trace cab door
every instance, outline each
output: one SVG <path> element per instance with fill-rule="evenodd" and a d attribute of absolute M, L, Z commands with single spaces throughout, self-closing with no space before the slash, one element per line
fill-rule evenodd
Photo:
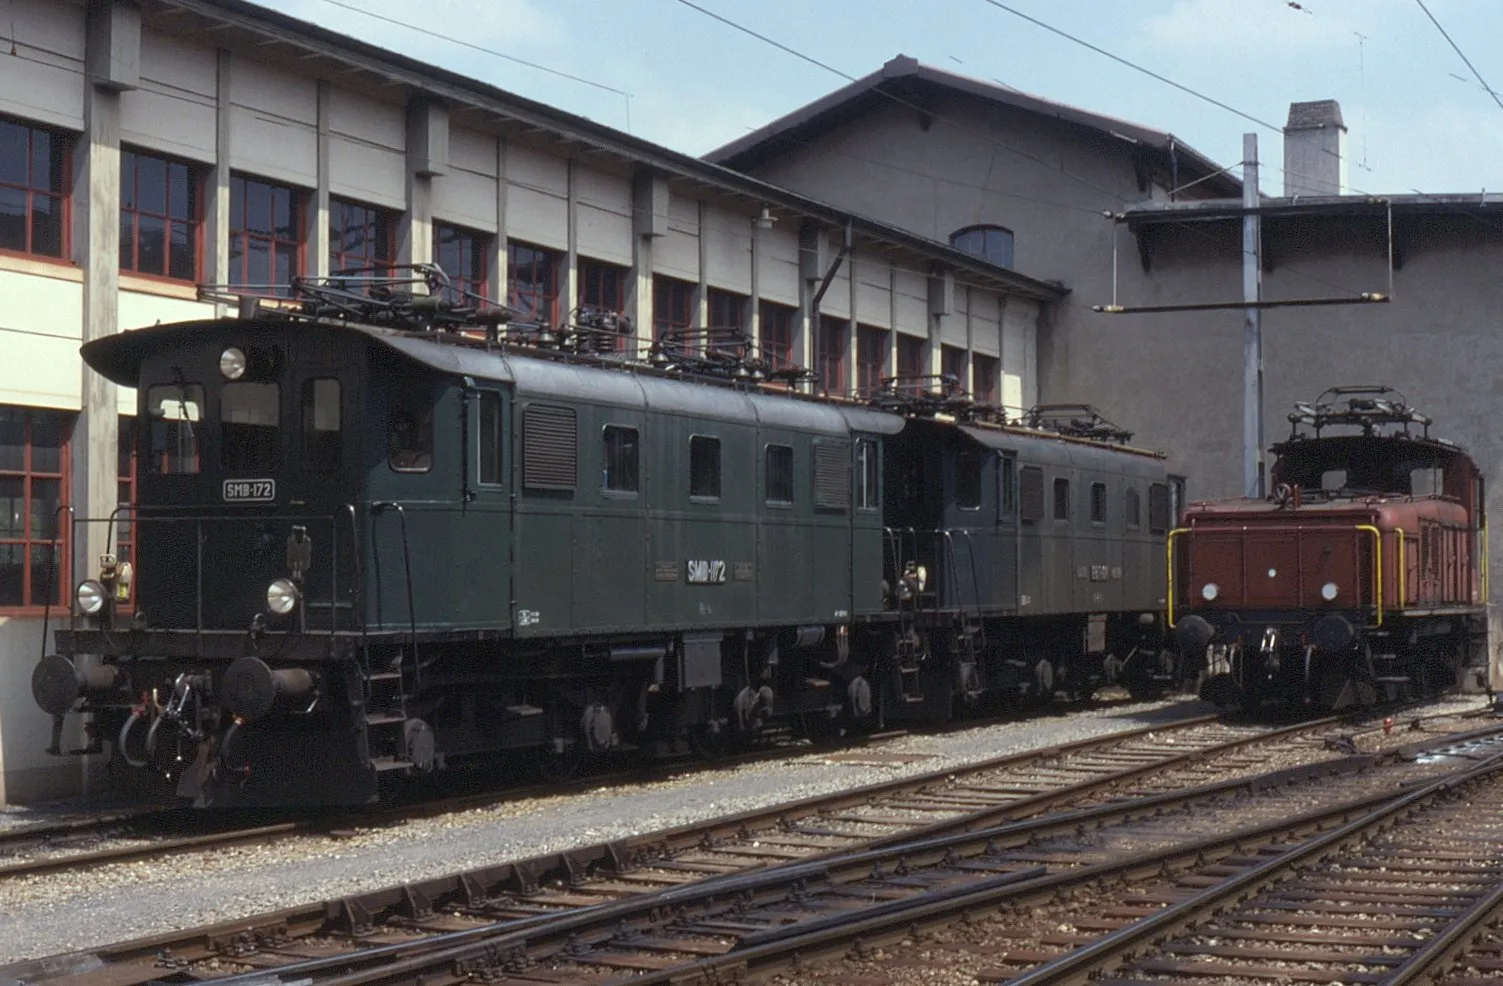
<path fill-rule="evenodd" d="M 319 353 L 316 358 L 297 361 L 287 377 L 288 392 L 283 401 L 290 433 L 285 436 L 281 481 L 287 486 L 283 496 L 289 533 L 286 555 L 289 565 L 298 551 L 292 541 L 311 541 L 302 551 L 308 567 L 303 577 L 310 626 L 353 628 L 358 618 L 353 611 L 356 565 L 355 517 L 352 512 L 359 492 L 363 450 L 360 446 L 361 429 L 354 427 L 364 400 L 360 379 L 331 358 Z"/>

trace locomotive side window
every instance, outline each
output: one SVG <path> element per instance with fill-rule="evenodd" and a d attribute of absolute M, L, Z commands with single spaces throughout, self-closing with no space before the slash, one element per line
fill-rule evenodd
<path fill-rule="evenodd" d="M 960 509 L 975 510 L 980 508 L 982 496 L 982 468 L 984 460 L 981 448 L 968 444 L 960 449 L 956 458 L 956 504 Z"/>
<path fill-rule="evenodd" d="M 148 467 L 152 472 L 165 475 L 196 474 L 200 469 L 198 430 L 204 404 L 204 389 L 198 384 L 183 385 L 157 385 L 149 388 L 147 396 L 147 411 L 149 418 L 151 453 Z"/>
<path fill-rule="evenodd" d="M 524 484 L 530 489 L 573 491 L 577 482 L 577 418 L 575 409 L 534 405 L 528 407 L 523 414 Z"/>
<path fill-rule="evenodd" d="M 303 464 L 310 470 L 328 471 L 337 469 L 340 461 L 341 445 L 341 388 L 338 380 L 333 378 L 317 378 L 304 381 L 302 396 Z"/>
<path fill-rule="evenodd" d="M 395 472 L 420 473 L 429 471 L 432 466 L 433 442 L 433 408 L 422 399 L 411 395 L 405 396 L 394 395 L 389 415 L 388 456 L 389 465 Z"/>
<path fill-rule="evenodd" d="M 868 439 L 860 439 L 857 444 L 857 507 L 863 509 L 876 509 L 880 507 L 880 457 L 876 441 Z"/>
<path fill-rule="evenodd" d="M 639 492 L 639 440 L 637 428 L 608 425 L 603 429 L 603 466 L 602 489 L 609 492 L 634 493 Z"/>
<path fill-rule="evenodd" d="M 1091 487 L 1091 499 L 1090 503 L 1091 517 L 1091 523 L 1104 526 L 1107 520 L 1107 488 L 1105 483 L 1093 483 Z"/>
<path fill-rule="evenodd" d="M 1042 468 L 1034 466 L 1027 466 L 1021 469 L 1020 486 L 1020 516 L 1024 522 L 1036 522 L 1044 519 L 1044 489 Z"/>
<path fill-rule="evenodd" d="M 501 439 L 502 434 L 501 417 L 501 395 L 494 391 L 480 391 L 479 396 L 479 417 L 478 440 L 479 445 L 478 482 L 487 485 L 502 485 L 502 474 Z"/>
<path fill-rule="evenodd" d="M 1053 519 L 1057 521 L 1068 521 L 1070 517 L 1070 481 L 1065 478 L 1056 478 L 1053 483 Z"/>
<path fill-rule="evenodd" d="M 1124 506 L 1125 524 L 1128 529 L 1139 529 L 1141 525 L 1141 507 L 1140 496 L 1136 488 L 1128 488 L 1124 495 Z"/>
<path fill-rule="evenodd" d="M 220 396 L 220 435 L 222 464 L 228 472 L 266 471 L 276 468 L 280 446 L 279 424 L 280 386 L 273 382 L 236 381 L 224 384 Z"/>
<path fill-rule="evenodd" d="M 718 499 L 721 494 L 721 477 L 720 442 L 718 438 L 697 435 L 690 438 L 690 474 L 689 493 L 691 497 L 697 498 Z"/>
<path fill-rule="evenodd" d="M 1166 534 L 1169 528 L 1171 509 L 1168 485 L 1156 483 L 1150 486 L 1149 497 L 1149 528 L 1151 534 Z"/>
<path fill-rule="evenodd" d="M 778 505 L 792 505 L 794 493 L 793 468 L 793 450 L 791 446 L 775 445 L 767 445 L 765 452 L 765 498 L 767 503 Z"/>
<path fill-rule="evenodd" d="M 1321 490 L 1336 491 L 1345 488 L 1348 484 L 1348 474 L 1345 468 L 1325 470 L 1321 475 Z"/>

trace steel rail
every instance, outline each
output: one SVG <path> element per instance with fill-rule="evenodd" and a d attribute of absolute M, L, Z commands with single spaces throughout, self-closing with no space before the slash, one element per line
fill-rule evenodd
<path fill-rule="evenodd" d="M 550 920 L 530 921 L 523 927 L 507 923 L 436 935 L 418 942 L 322 958 L 274 969 L 283 982 L 338 971 L 333 979 L 312 979 L 320 986 L 365 986 L 421 976 L 438 968 L 488 961 L 511 950 L 549 948 L 549 943 L 602 934 L 633 918 L 714 901 L 763 894 L 815 880 L 836 881 L 838 873 L 863 873 L 876 868 L 947 859 L 949 854 L 999 842 L 1017 846 L 1052 833 L 1070 832 L 1237 792 L 1252 793 L 1322 777 L 1366 771 L 1380 759 L 1366 754 L 1248 778 L 1236 779 L 987 828 L 921 837 L 880 848 L 836 852 L 798 862 L 713 878 L 683 887 L 572 911 Z M 970 906 L 978 898 L 1070 885 L 1077 871 L 1092 878 L 1145 865 L 1144 875 L 1156 872 L 1162 863 L 1156 855 L 1059 874 L 995 880 L 922 897 L 921 905 L 899 901 L 862 911 L 862 929 L 874 921 L 904 924 L 937 908 Z M 828 920 L 818 931 L 807 923 L 784 934 L 771 932 L 743 939 L 749 947 L 723 957 L 733 966 L 764 948 L 775 949 L 784 937 L 797 934 L 800 949 L 818 941 L 821 935 L 848 937 L 853 926 L 848 916 Z M 1282 829 L 1286 821 L 1201 841 L 1183 852 L 1193 855 Z M 270 969 L 215 980 L 216 986 L 257 986 Z M 688 965 L 666 972 L 663 980 L 650 973 L 632 975 L 631 982 L 665 982 L 686 974 Z M 1446 737 L 1389 755 L 1398 758 L 1422 748 L 1454 746 L 1456 737 Z M 1386 793 L 1357 801 L 1360 808 L 1383 803 L 1395 795 Z M 1503 732 L 1502 724 L 1480 733 L 1493 736 Z M 1330 812 L 1315 812 L 1313 817 L 1325 820 Z"/>
<path fill-rule="evenodd" d="M 1226 879 L 1187 899 L 1007 981 L 1008 986 L 1084 986 L 1097 980 L 1113 960 L 1190 926 L 1213 910 L 1224 910 L 1252 896 L 1294 867 L 1312 862 L 1361 838 L 1417 805 L 1503 768 L 1503 754 L 1496 754 L 1483 763 L 1409 790 L 1371 795 L 1288 819 L 1241 829 L 1129 859 L 1111 861 L 1004 886 L 989 887 L 937 901 L 922 897 L 904 907 L 886 908 L 884 913 L 863 912 L 855 918 L 828 922 L 824 928 L 795 925 L 765 933 L 749 947 L 668 968 L 599 981 L 600 986 L 643 986 L 690 981 L 719 982 L 756 970 L 765 976 L 791 959 L 824 954 L 876 936 L 909 937 L 920 926 L 955 922 L 961 915 L 993 910 L 1002 902 L 1048 899 L 1076 887 L 1098 885 L 1103 881 L 1153 877 L 1186 860 L 1203 864 L 1244 848 L 1245 844 L 1283 836 L 1294 838 L 1309 828 L 1318 833 L 1334 822 L 1339 828 L 1304 839 L 1266 862 Z M 380 979 L 347 976 L 335 983 L 321 982 L 317 986 L 371 986 Z"/>

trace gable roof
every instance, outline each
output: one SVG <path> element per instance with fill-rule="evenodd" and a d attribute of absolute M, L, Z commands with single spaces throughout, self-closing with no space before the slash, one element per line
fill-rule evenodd
<path fill-rule="evenodd" d="M 927 87 L 965 94 L 985 101 L 1095 131 L 1144 151 L 1166 170 L 1180 175 L 1180 184 L 1204 177 L 1207 194 L 1241 195 L 1241 180 L 1222 171 L 1221 166 L 1179 140 L 1173 134 L 1032 95 L 1003 85 L 931 67 L 905 55 L 898 55 L 876 71 L 788 114 L 751 133 L 703 155 L 705 160 L 740 170 L 749 169 L 854 118 L 883 102 L 912 102 Z"/>

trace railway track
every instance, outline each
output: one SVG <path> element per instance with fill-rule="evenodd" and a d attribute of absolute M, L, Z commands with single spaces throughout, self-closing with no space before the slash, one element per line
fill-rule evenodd
<path fill-rule="evenodd" d="M 472 784 L 457 794 L 357 810 L 304 812 L 294 819 L 270 810 L 212 812 L 156 807 L 122 809 L 0 829 L 0 881 L 167 856 L 174 854 L 303 836 L 332 835 L 397 824 L 411 820 L 492 807 L 540 797 L 569 795 L 610 786 L 664 781 L 687 770 L 721 770 L 793 756 L 851 755 L 912 734 L 905 729 L 856 739 L 796 744 L 779 742 L 709 760 L 672 758 L 608 771 L 591 771 L 567 780 L 550 779 L 497 791 L 484 782 L 478 791 Z M 958 721 L 924 732 L 937 735 L 986 724 Z M 1098 707 L 1111 707 L 1112 701 L 1097 702 Z"/>
<path fill-rule="evenodd" d="M 666 895 L 687 894 L 755 875 L 900 845 L 918 838 L 940 839 L 1067 807 L 1110 814 L 1158 800 L 1153 810 L 1190 789 L 1226 787 L 1263 772 L 1273 759 L 1318 772 L 1337 755 L 1323 740 L 1350 735 L 1351 723 L 1326 720 L 1276 731 L 1235 728 L 1206 719 L 1174 727 L 1162 727 L 1084 741 L 1053 751 L 1018 755 L 937 777 L 913 778 L 657 834 L 198 929 L 182 934 L 154 936 L 73 958 L 108 971 L 107 979 L 63 977 L 77 986 L 127 986 L 164 975 L 163 963 L 191 968 L 195 977 L 213 974 L 223 966 L 277 967 L 318 956 L 382 955 L 415 939 L 445 941 L 447 935 L 494 934 L 495 927 L 528 927 Z M 63 982 L 24 963 L 0 974 L 25 982 Z M 1374 756 L 1338 756 L 1337 764 L 1371 766 Z M 68 960 L 46 962 L 47 969 L 65 968 Z"/>

